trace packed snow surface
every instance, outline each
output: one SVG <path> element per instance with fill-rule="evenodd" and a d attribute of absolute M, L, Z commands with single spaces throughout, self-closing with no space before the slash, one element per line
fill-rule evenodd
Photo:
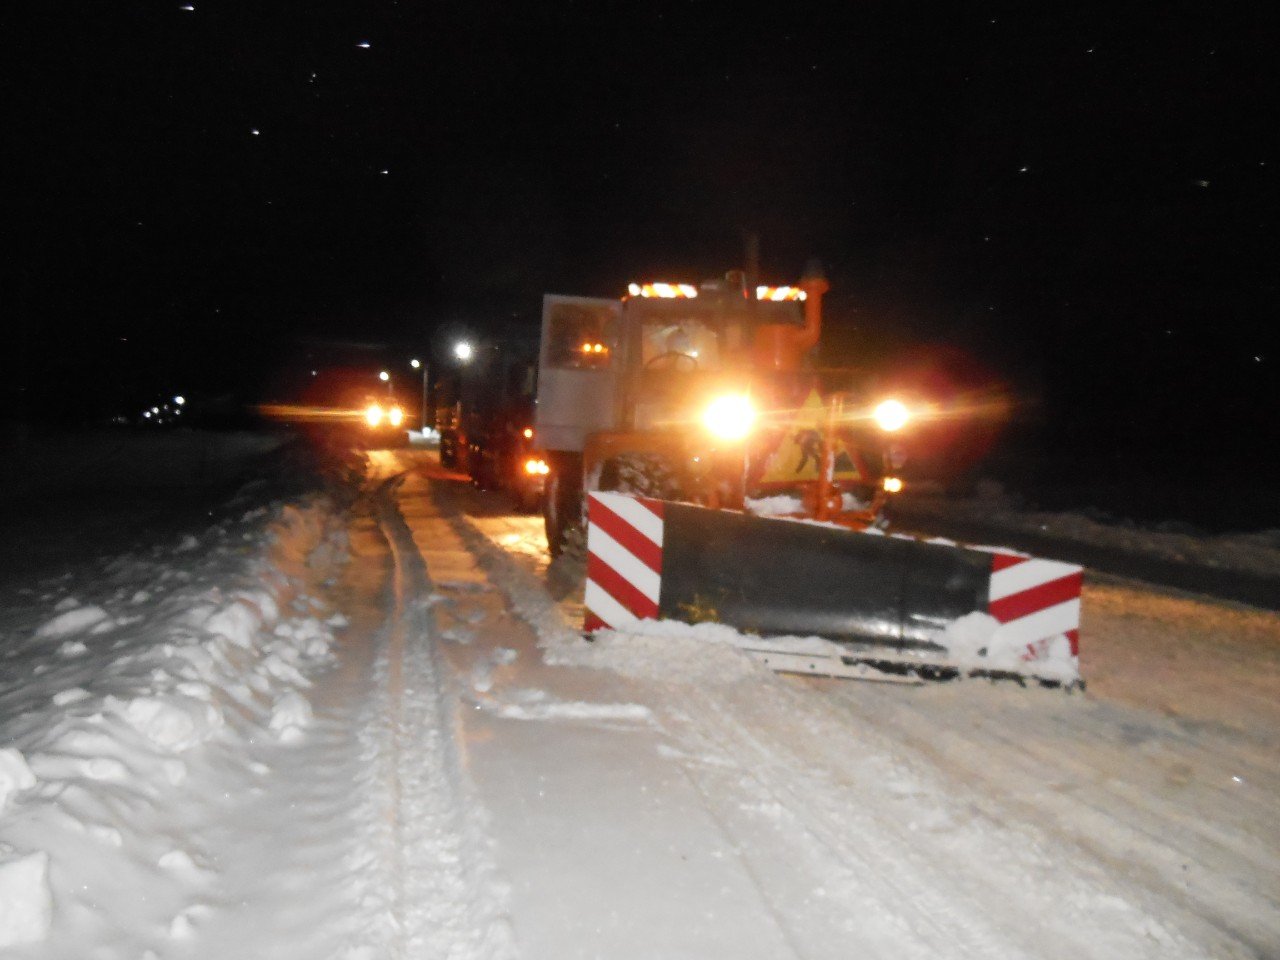
<path fill-rule="evenodd" d="M 1117 958 L 1266 957 L 1280 955 L 1280 837 L 1273 804 L 1280 787 L 1280 616 L 1112 582 L 1086 585 L 1080 658 L 1087 694 L 975 681 L 915 688 L 773 674 L 746 652 L 747 639 L 723 626 L 661 624 L 582 639 L 580 584 L 570 563 L 548 566 L 537 518 L 513 516 L 497 496 L 473 491 L 422 451 L 369 452 L 358 485 L 280 500 L 243 493 L 230 520 L 58 576 L 13 586 L 0 613 L 0 950 L 19 958 L 544 958 Z M 951 625 L 951 651 L 989 657 L 999 625 L 975 617 Z M 796 650 L 825 650 L 821 638 L 795 638 Z"/>

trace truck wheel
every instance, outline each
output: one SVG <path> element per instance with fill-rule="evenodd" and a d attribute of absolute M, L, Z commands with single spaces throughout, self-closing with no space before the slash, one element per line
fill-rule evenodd
<path fill-rule="evenodd" d="M 603 464 L 598 487 L 603 491 L 623 493 L 663 500 L 680 499 L 680 483 L 673 469 L 664 457 L 652 454 L 624 454 L 610 459 Z"/>
<path fill-rule="evenodd" d="M 580 473 L 557 462 L 548 475 L 543 500 L 543 509 L 547 543 L 550 554 L 553 559 L 559 558 L 568 547 L 572 548 L 583 541 L 582 496 Z"/>

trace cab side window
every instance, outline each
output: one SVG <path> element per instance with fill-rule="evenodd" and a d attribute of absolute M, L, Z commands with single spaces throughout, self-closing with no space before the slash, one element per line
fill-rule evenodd
<path fill-rule="evenodd" d="M 613 314 L 608 308 L 594 308 L 587 305 L 562 303 L 555 306 L 548 322 L 548 339 L 549 359 L 552 365 L 563 368 L 604 369 L 610 366 L 614 345 Z"/>

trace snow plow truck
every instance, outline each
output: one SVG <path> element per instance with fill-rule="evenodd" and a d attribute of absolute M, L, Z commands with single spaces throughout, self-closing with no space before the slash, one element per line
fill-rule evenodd
<path fill-rule="evenodd" d="M 705 283 L 633 283 L 620 299 L 544 296 L 534 435 L 548 467 L 543 503 L 550 555 L 586 552 L 585 630 L 645 630 L 658 621 L 725 624 L 753 655 L 782 671 L 916 682 L 970 675 L 1029 677 L 1067 686 L 1076 685 L 1080 568 L 1018 554 L 885 534 L 892 497 L 902 490 L 900 437 L 909 430 L 914 412 L 898 398 L 865 396 L 849 370 L 819 370 L 810 356 L 820 339 L 826 278 L 811 264 L 797 286 L 768 286 L 739 270 Z"/>

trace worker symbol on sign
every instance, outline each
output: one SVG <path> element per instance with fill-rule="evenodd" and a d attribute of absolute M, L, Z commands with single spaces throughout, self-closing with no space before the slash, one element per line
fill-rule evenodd
<path fill-rule="evenodd" d="M 795 474 L 799 475 L 803 474 L 808 463 L 812 460 L 814 471 L 819 470 L 821 466 L 821 435 L 816 429 L 807 429 L 796 432 L 791 441 L 799 450 L 801 457 L 795 469 Z M 833 474 L 838 477 L 858 477 L 858 471 L 851 455 L 842 439 L 835 439 L 836 448 L 833 460 Z"/>
<path fill-rule="evenodd" d="M 790 484 L 818 479 L 822 464 L 822 428 L 827 416 L 824 403 L 815 389 L 796 413 L 786 431 L 781 433 L 774 448 L 765 455 L 765 466 L 760 479 L 765 483 Z M 856 481 L 862 479 L 850 437 L 838 433 L 832 439 L 834 446 L 833 479 Z"/>
<path fill-rule="evenodd" d="M 805 429 L 795 433 L 791 441 L 799 450 L 801 457 L 795 469 L 795 474 L 802 474 L 808 462 L 812 458 L 814 471 L 821 466 L 821 437 L 818 431 L 813 429 Z"/>

